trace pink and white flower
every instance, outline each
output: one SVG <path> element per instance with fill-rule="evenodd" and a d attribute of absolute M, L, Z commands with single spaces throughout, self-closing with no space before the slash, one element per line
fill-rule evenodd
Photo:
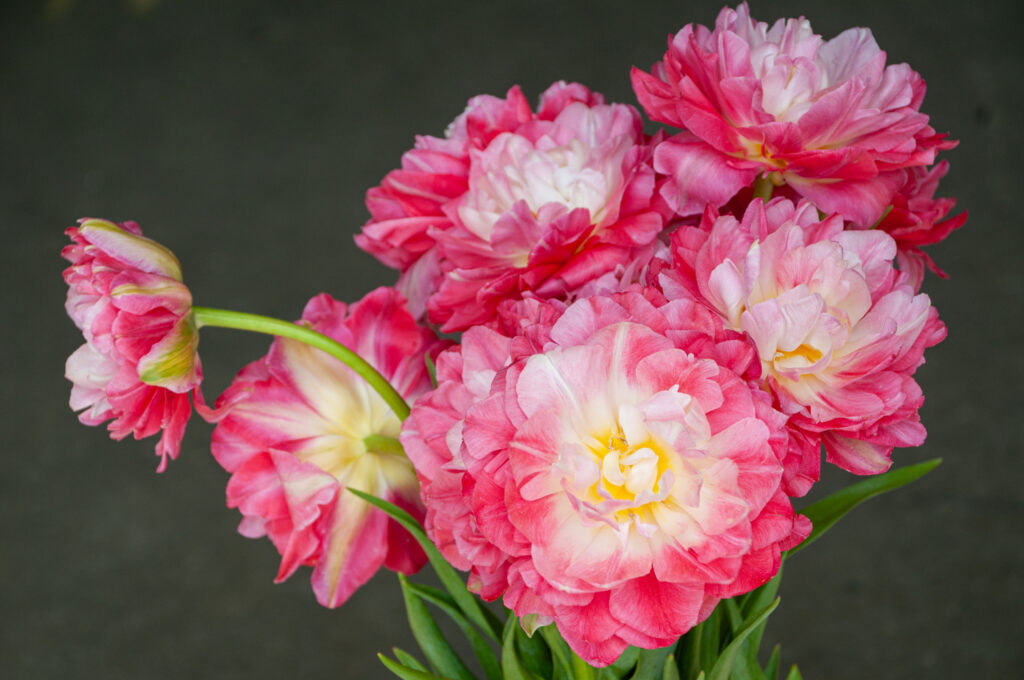
<path fill-rule="evenodd" d="M 756 346 L 766 386 L 772 391 L 781 410 L 790 415 L 790 426 L 811 438 L 822 438 L 829 460 L 856 474 L 874 474 L 888 469 L 893 446 L 919 446 L 926 437 L 917 412 L 923 402 L 922 392 L 911 376 L 923 360 L 924 349 L 941 341 L 946 332 L 926 294 L 916 294 L 905 275 L 891 266 L 898 249 L 891 236 L 878 230 L 845 230 L 839 214 L 820 221 L 815 206 L 805 200 L 797 205 L 780 198 L 765 204 L 756 199 L 740 220 L 708 210 L 700 227 L 686 227 L 673 235 L 674 269 L 662 273 L 663 284 L 674 291 L 684 287 L 719 313 L 728 327 L 746 332 Z"/>
<path fill-rule="evenodd" d="M 301 565 L 313 565 L 312 584 L 318 601 L 326 607 L 338 607 L 382 566 L 408 574 L 420 569 L 426 557 L 414 539 L 393 520 L 346 490 L 349 486 L 390 501 L 419 518 L 424 517 L 415 473 L 399 444 L 400 421 L 381 397 L 345 364 L 302 342 L 277 338 L 266 356 L 246 366 L 217 402 L 231 407 L 213 432 L 212 455 L 232 475 L 227 488 L 228 505 L 244 514 L 238 531 L 249 538 L 268 536 L 282 555 L 276 582 L 286 579 Z M 444 346 L 431 331 L 417 326 L 406 308 L 406 300 L 392 289 L 380 288 L 349 307 L 325 294 L 312 298 L 304 310 L 302 322 L 345 345 L 368 361 L 410 402 L 432 388 L 424 357 L 435 354 Z"/>
<path fill-rule="evenodd" d="M 902 168 L 931 165 L 937 151 L 955 145 L 934 132 L 920 108 L 925 92 L 924 80 L 906 64 L 888 65 L 869 29 L 853 27 L 827 42 L 813 32 L 807 19 L 780 20 L 772 26 L 752 20 L 746 2 L 735 10 L 723 8 L 713 30 L 689 24 L 672 38 L 663 60 L 655 64 L 650 74 L 634 68 L 632 76 L 637 98 L 652 119 L 687 130 L 660 145 L 655 154 L 655 169 L 674 178 L 663 190 L 666 200 L 682 214 L 700 214 L 707 202 L 718 208 L 762 174 L 777 185 L 784 183 L 828 213 L 837 212 L 855 223 L 869 225 L 878 220 L 903 181 Z"/>
<path fill-rule="evenodd" d="M 769 580 L 779 567 L 780 552 L 806 537 L 810 523 L 795 514 L 780 486 L 783 470 L 777 443 L 786 418 L 770 407 L 766 395 L 741 377 L 754 360 L 752 348 L 738 333 L 726 331 L 712 312 L 686 299 L 667 302 L 653 291 L 638 289 L 628 293 L 583 299 L 571 305 L 527 301 L 508 326 L 521 329 L 513 337 L 483 326 L 466 331 L 461 347 L 444 352 L 438 359 L 438 388 L 418 402 L 402 430 L 402 440 L 420 475 L 430 536 L 453 566 L 471 570 L 470 587 L 488 600 L 501 596 L 530 629 L 553 621 L 570 646 L 592 665 L 608 665 L 630 644 L 651 648 L 668 645 L 708 615 L 720 599 L 746 592 Z"/>
<path fill-rule="evenodd" d="M 517 86 L 510 89 L 505 99 L 483 96 L 472 99 L 466 112 L 453 121 L 445 139 L 418 137 L 416 147 L 403 157 L 403 169 L 392 172 L 366 198 L 373 217 L 356 240 L 359 245 L 402 273 L 398 287 L 409 294 L 414 314 L 426 309 L 431 321 L 442 324 L 445 331 L 457 331 L 492 320 L 499 301 L 527 293 L 542 297 L 569 297 L 581 287 L 630 260 L 651 244 L 664 225 L 662 212 L 654 206 L 655 176 L 650 164 L 650 148 L 642 132 L 640 115 L 629 105 L 605 104 L 603 97 L 578 84 L 555 83 L 542 95 L 539 110 L 534 114 Z"/>
<path fill-rule="evenodd" d="M 192 316 L 192 296 L 182 281 L 180 263 L 166 247 L 144 237 L 136 222 L 117 223 L 98 219 L 81 219 L 78 226 L 65 230 L 73 242 L 62 250 L 62 256 L 72 264 L 62 274 L 69 287 L 66 304 L 68 314 L 87 340 L 66 362 L 66 376 L 73 384 L 69 405 L 86 425 L 98 425 L 108 420 L 112 438 L 120 440 L 130 434 L 139 439 L 161 433 L 155 452 L 160 458 L 158 471 L 165 470 L 168 458 L 176 458 L 192 410 L 188 393 L 192 392 L 201 400 L 198 390 L 202 377 L 197 349 L 199 336 Z"/>

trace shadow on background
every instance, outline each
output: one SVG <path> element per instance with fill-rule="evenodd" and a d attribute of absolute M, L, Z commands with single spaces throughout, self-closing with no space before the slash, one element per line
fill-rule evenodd
<path fill-rule="evenodd" d="M 316 606 L 305 571 L 274 587 L 278 556 L 268 541 L 248 541 L 235 533 L 238 514 L 224 507 L 225 474 L 207 453 L 210 427 L 193 421 L 180 458 L 158 477 L 152 440 L 112 444 L 101 429 L 82 428 L 68 409 L 62 361 L 82 340 L 62 311 L 62 229 L 82 215 L 138 220 L 146 233 L 177 251 L 197 303 L 296 318 L 308 298 L 321 290 L 351 301 L 395 277 L 353 246 L 352 236 L 366 219 L 363 192 L 397 164 L 417 133 L 440 134 L 470 96 L 521 84 L 531 99 L 556 79 L 578 80 L 618 101 L 635 102 L 627 80 L 630 65 L 648 66 L 664 52 L 665 37 L 690 21 L 713 23 L 718 3 L 527 2 L 510 9 L 482 3 L 316 3 L 55 0 L 4 4 L 0 14 L 0 221 L 3 226 L 5 456 L 0 488 L 0 660 L 6 678 L 384 678 L 374 654 L 396 645 L 413 650 L 394 576 L 382 573 L 340 610 Z M 924 108 L 936 128 L 962 140 L 940 192 L 971 213 L 967 227 L 931 251 L 952 280 L 927 279 L 926 288 L 951 332 L 917 374 L 928 398 L 922 416 L 931 436 L 923 449 L 897 451 L 897 465 L 940 455 L 947 462 L 924 482 L 861 509 L 787 567 L 782 605 L 769 624 L 769 642 L 783 641 L 784 662 L 799 662 L 807 679 L 1012 677 L 1024 661 L 1019 645 L 1023 551 L 1020 384 L 1024 382 L 1020 199 L 1022 11 L 1009 3 L 860 0 L 838 7 L 801 2 L 756 2 L 752 13 L 762 20 L 806 14 L 826 38 L 852 25 L 869 25 L 892 62 L 909 61 L 930 83 Z M 267 340 L 213 329 L 202 336 L 207 398 L 212 400 L 239 367 L 266 351 Z M 830 467 L 824 487 L 842 484 L 845 475 Z"/>

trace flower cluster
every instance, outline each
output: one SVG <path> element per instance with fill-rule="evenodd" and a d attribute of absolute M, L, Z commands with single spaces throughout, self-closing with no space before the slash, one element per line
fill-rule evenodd
<path fill-rule="evenodd" d="M 399 273 L 396 288 L 380 288 L 349 307 L 323 294 L 309 301 L 298 327 L 358 355 L 395 394 L 394 400 L 350 364 L 305 343 L 300 333 L 276 339 L 268 354 L 243 369 L 212 411 L 195 402 L 202 415 L 217 420 L 212 454 L 231 475 L 226 500 L 244 516 L 238 531 L 249 537 L 268 536 L 281 554 L 278 581 L 309 565 L 318 602 L 337 607 L 382 565 L 407 574 L 423 565 L 424 554 L 398 524 L 347 490 L 352 487 L 390 501 L 423 522 L 429 538 L 452 565 L 469 572 L 469 588 L 487 600 L 502 599 L 529 631 L 551 623 L 584 661 L 608 666 L 630 645 L 651 649 L 668 645 L 709 616 L 721 600 L 750 592 L 777 574 L 782 553 L 806 539 L 812 527 L 792 506 L 819 479 L 821 458 L 859 475 L 878 474 L 890 467 L 893 449 L 923 443 L 922 392 L 913 374 L 946 331 L 922 286 L 926 267 L 945 276 L 921 247 L 943 240 L 966 219 L 935 193 L 949 166 L 935 155 L 956 145 L 931 128 L 921 108 L 925 82 L 906 64 L 889 64 L 867 29 L 851 29 L 826 42 L 802 19 L 757 23 L 746 5 L 722 11 L 713 29 L 689 24 L 670 39 L 667 53 L 648 71 L 633 69 L 632 82 L 644 115 L 674 128 L 644 135 L 642 112 L 573 83 L 553 83 L 534 110 L 517 86 L 501 97 L 475 96 L 442 137 L 422 136 L 366 198 L 371 217 L 355 242 Z M 129 224 L 87 220 L 69 231 L 68 310 L 88 342 L 67 362 L 74 406 L 89 425 L 110 419 L 113 436 L 163 434 L 157 453 L 174 458 L 200 377 L 195 319 L 176 259 Z M 442 341 L 428 323 L 460 338 Z"/>

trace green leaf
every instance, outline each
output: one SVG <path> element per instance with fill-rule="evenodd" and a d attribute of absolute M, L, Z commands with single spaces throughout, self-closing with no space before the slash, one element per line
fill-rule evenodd
<path fill-rule="evenodd" d="M 773 649 L 766 666 L 764 670 L 765 676 L 770 680 L 778 680 L 778 677 L 781 660 L 781 646 L 777 643 Z"/>
<path fill-rule="evenodd" d="M 767 620 L 762 620 L 756 630 L 750 630 L 745 633 L 746 639 L 741 641 L 735 656 L 732 673 L 736 680 L 766 680 L 757 661 L 757 654 L 760 642 L 760 634 L 755 645 L 753 637 L 757 629 L 762 632 Z M 738 636 L 745 628 L 747 621 L 744 617 L 736 598 L 730 598 L 722 602 L 720 606 L 724 605 L 731 632 L 730 639 L 735 641 Z"/>
<path fill-rule="evenodd" d="M 423 671 L 407 667 L 400 664 L 381 653 L 378 653 L 378 658 L 385 666 L 390 671 L 395 675 L 403 680 L 448 680 L 448 679 Z"/>
<path fill-rule="evenodd" d="M 551 651 L 553 664 L 556 670 L 565 678 L 572 678 L 571 665 L 570 659 L 571 655 L 567 644 L 558 632 L 557 628 L 553 623 L 540 628 L 537 630 L 546 642 Z"/>
<path fill-rule="evenodd" d="M 553 674 L 553 668 L 552 653 L 542 635 L 528 636 L 521 626 L 516 626 L 516 638 L 515 642 L 517 651 L 524 668 L 542 678 L 551 678 Z"/>
<path fill-rule="evenodd" d="M 663 667 L 663 680 L 681 680 L 680 677 L 674 654 L 669 654 L 665 659 Z M 703 671 L 697 680 L 703 680 L 704 676 Z"/>
<path fill-rule="evenodd" d="M 398 574 L 401 585 L 411 630 L 416 640 L 430 664 L 440 673 L 455 680 L 475 680 L 473 674 L 465 665 L 445 638 L 423 601 L 409 586 L 409 582 L 404 575 Z"/>
<path fill-rule="evenodd" d="M 397 647 L 393 647 L 392 650 L 397 660 L 403 665 L 412 669 L 426 672 L 427 668 L 414 657 L 412 655 Z"/>
<path fill-rule="evenodd" d="M 766 679 L 757 659 L 767 622 L 766 618 L 753 630 L 749 634 L 740 651 L 737 670 L 741 677 L 748 677 L 758 680 L 775 680 L 775 678 Z M 745 621 L 758 612 L 762 611 L 771 604 L 777 594 L 781 580 L 782 568 L 780 563 L 780 569 L 772 579 L 760 587 L 740 599 L 739 611 Z M 738 627 L 733 625 L 734 636 Z"/>
<path fill-rule="evenodd" d="M 733 639 L 723 650 L 717 661 L 708 673 L 708 680 L 730 680 L 733 669 L 744 642 L 747 638 L 771 613 L 778 605 L 780 600 L 776 598 L 766 609 L 749 618 L 743 628 L 737 633 Z"/>
<path fill-rule="evenodd" d="M 496 641 L 500 641 L 501 627 L 494 628 L 494 617 L 488 617 L 476 597 L 470 593 L 459 575 L 433 544 L 417 521 L 405 511 L 390 503 L 365 492 L 348 487 L 349 491 L 383 511 L 402 525 L 420 544 L 442 583 L 464 614 L 484 633 Z"/>
<path fill-rule="evenodd" d="M 924 462 L 899 468 L 864 480 L 847 487 L 807 507 L 799 512 L 809 518 L 814 526 L 811 534 L 801 543 L 788 551 L 786 555 L 792 555 L 805 548 L 819 538 L 845 514 L 864 501 L 879 494 L 899 488 L 916 480 L 929 472 L 941 463 L 941 459 L 933 459 Z"/>
<path fill-rule="evenodd" d="M 640 657 L 640 648 L 630 645 L 623 653 L 619 654 L 615 661 L 611 665 L 604 669 L 604 675 L 613 680 L 617 680 L 624 677 L 636 667 L 638 658 Z"/>
<path fill-rule="evenodd" d="M 665 661 L 671 654 L 673 650 L 673 646 L 650 650 L 644 650 L 639 653 L 636 669 L 630 680 L 660 680 L 664 675 Z M 678 677 L 678 670 L 676 674 Z"/>
<path fill-rule="evenodd" d="M 720 639 L 720 610 L 717 606 L 708 618 L 700 626 L 698 637 L 698 655 L 699 665 L 692 670 L 696 676 L 701 671 L 709 671 L 716 661 L 719 655 Z"/>
<path fill-rule="evenodd" d="M 536 676 L 524 667 L 518 656 L 515 642 L 516 636 L 516 629 L 520 628 L 518 618 L 514 615 L 510 614 L 506 622 L 503 637 L 501 665 L 505 680 L 540 680 Z"/>
<path fill-rule="evenodd" d="M 730 598 L 721 602 L 721 606 L 724 606 L 731 631 L 733 635 L 743 627 L 744 619 L 739 606 L 736 601 L 736 598 Z"/>
<path fill-rule="evenodd" d="M 786 680 L 803 680 L 800 672 L 796 665 L 793 665 L 788 675 L 786 676 Z"/>
<path fill-rule="evenodd" d="M 500 665 L 496 656 L 487 642 L 468 621 L 458 608 L 454 600 L 444 592 L 429 586 L 408 582 L 407 587 L 423 600 L 427 601 L 441 609 L 453 620 L 470 642 L 476 656 L 481 665 L 488 680 L 502 680 Z"/>
<path fill-rule="evenodd" d="M 680 639 L 675 654 L 681 660 L 680 673 L 685 680 L 693 680 L 698 677 L 701 672 L 710 668 L 718 657 L 719 647 L 720 607 L 716 607 L 707 619 L 693 628 Z"/>

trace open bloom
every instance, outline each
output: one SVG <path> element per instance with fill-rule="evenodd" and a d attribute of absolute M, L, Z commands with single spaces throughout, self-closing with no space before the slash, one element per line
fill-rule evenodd
<path fill-rule="evenodd" d="M 268 536 L 282 555 L 276 581 L 287 579 L 301 565 L 313 565 L 312 583 L 318 602 L 331 608 L 341 604 L 382 566 L 406 573 L 417 571 L 426 559 L 418 545 L 396 522 L 346 490 L 349 486 L 390 501 L 422 519 L 423 514 L 415 473 L 398 442 L 400 420 L 366 382 L 341 362 L 302 342 L 277 338 L 268 355 L 246 366 L 217 402 L 231 408 L 213 432 L 213 456 L 232 475 L 227 488 L 228 505 L 242 511 L 239 532 L 248 537 Z M 418 327 L 406 309 L 405 300 L 393 290 L 381 287 L 350 307 L 323 294 L 311 299 L 303 312 L 303 322 L 356 352 L 376 368 L 410 402 L 432 387 L 423 356 L 437 352 L 442 346 L 431 331 Z"/>
<path fill-rule="evenodd" d="M 706 202 L 719 207 L 762 173 L 776 184 L 786 183 L 825 212 L 836 212 L 859 224 L 870 225 L 877 221 L 904 180 L 900 168 L 931 165 L 937 150 L 953 146 L 928 126 L 928 117 L 919 111 L 925 92 L 924 80 L 906 64 L 889 65 L 868 29 L 852 28 L 825 42 L 803 18 L 778 21 L 772 26 L 752 20 L 747 4 L 721 10 L 713 30 L 689 24 L 671 39 L 663 60 L 649 74 L 634 68 L 632 81 L 640 103 L 653 119 L 687 130 L 657 147 L 654 168 L 675 178 L 665 186 L 665 198 L 683 214 L 700 214 Z"/>
<path fill-rule="evenodd" d="M 765 204 L 756 199 L 740 220 L 708 210 L 700 227 L 685 227 L 673 236 L 675 271 L 663 274 L 667 284 L 689 286 L 692 292 L 719 313 L 729 328 L 745 331 L 755 344 L 763 372 L 762 379 L 775 396 L 780 409 L 790 415 L 789 425 L 809 437 L 822 437 L 829 460 L 856 474 L 874 474 L 888 469 L 893 446 L 919 446 L 926 437 L 917 412 L 924 400 L 921 390 L 911 376 L 923 360 L 923 350 L 945 337 L 945 328 L 926 294 L 916 294 L 905 275 L 892 266 L 897 244 L 888 234 L 877 230 L 845 230 L 838 214 L 819 222 L 817 209 L 806 200 L 797 205 L 782 198 Z"/>
<path fill-rule="evenodd" d="M 438 388 L 417 403 L 401 437 L 420 474 L 430 536 L 453 566 L 471 570 L 470 587 L 489 600 L 501 596 L 529 628 L 554 622 L 570 646 L 591 664 L 609 665 L 630 644 L 651 648 L 668 645 L 708 615 L 720 599 L 748 591 L 767 581 L 778 569 L 780 552 L 805 538 L 810 525 L 795 513 L 779 485 L 783 472 L 775 435 L 786 419 L 770 407 L 764 394 L 740 377 L 754 358 L 751 347 L 739 334 L 726 331 L 710 311 L 688 300 L 668 301 L 636 291 L 585 299 L 568 306 L 533 301 L 533 318 L 512 321 L 522 331 L 512 336 L 481 326 L 466 331 L 462 345 L 438 358 Z"/>
<path fill-rule="evenodd" d="M 161 432 L 155 453 L 160 457 L 159 472 L 165 469 L 168 457 L 176 459 L 192 408 L 188 393 L 197 391 L 202 378 L 197 351 L 198 335 L 192 316 L 192 297 L 182 280 L 180 265 L 174 254 L 161 245 L 143 236 L 136 222 L 116 223 L 98 219 L 83 219 L 65 232 L 74 242 L 63 249 L 62 256 L 72 264 L 63 273 L 69 287 L 66 304 L 67 313 L 85 336 L 86 342 L 67 359 L 66 376 L 73 384 L 70 404 L 84 424 L 97 425 L 108 420 L 112 438 L 121 439 L 132 433 L 137 440 Z"/>
<path fill-rule="evenodd" d="M 450 125 L 445 139 L 418 137 L 415 148 L 403 156 L 402 169 L 391 173 L 366 196 L 373 217 L 356 240 L 360 246 L 403 273 L 398 286 L 409 295 L 415 314 L 426 309 L 432 322 L 443 324 L 444 331 L 456 331 L 493 320 L 498 301 L 528 292 L 541 297 L 568 297 L 588 282 L 635 258 L 640 250 L 650 245 L 664 224 L 662 214 L 652 206 L 655 180 L 639 115 L 630 105 L 605 104 L 603 97 L 578 84 L 555 83 L 542 95 L 538 112 L 533 113 L 518 86 L 510 89 L 505 99 L 483 96 L 472 99 L 467 110 Z"/>

